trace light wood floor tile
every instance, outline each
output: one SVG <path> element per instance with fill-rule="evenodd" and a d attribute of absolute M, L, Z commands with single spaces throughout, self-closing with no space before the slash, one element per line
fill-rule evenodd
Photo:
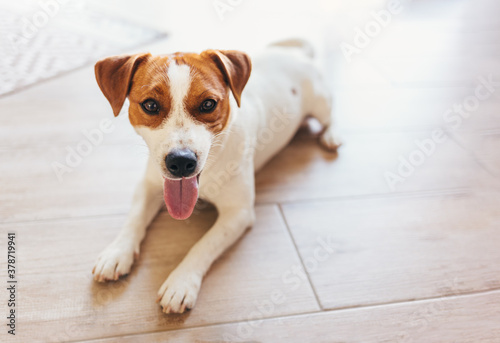
<path fill-rule="evenodd" d="M 392 189 L 386 177 L 387 172 L 399 174 L 400 158 L 407 160 L 419 149 L 415 141 L 421 142 L 432 138 L 432 133 L 407 133 L 366 134 L 362 135 L 346 134 L 341 137 L 344 144 L 339 148 L 338 157 L 320 149 L 315 140 L 309 134 L 300 134 L 292 143 L 257 174 L 257 201 L 262 202 L 281 202 L 342 196 L 381 194 L 391 194 L 396 192 L 440 190 L 481 187 L 497 183 L 494 179 L 476 163 L 473 157 L 450 138 L 436 145 L 435 151 L 425 158 L 425 162 L 414 167 L 414 171 L 401 174 L 404 176 L 400 182 L 390 182 L 394 185 Z"/>
<path fill-rule="evenodd" d="M 485 131 L 500 130 L 500 114 L 498 110 L 500 107 L 500 88 L 493 92 L 488 99 L 479 101 L 477 103 L 477 107 L 468 107 L 475 110 L 466 111 L 464 105 L 466 101 L 475 101 L 470 97 L 474 96 L 474 89 L 472 89 L 463 97 L 454 102 L 453 105 L 462 106 L 464 115 L 453 109 L 455 107 L 449 107 L 453 112 L 448 115 L 447 119 L 443 119 L 443 123 L 449 132 L 461 134 L 459 133 L 465 131 L 465 133 L 473 131 Z"/>
<path fill-rule="evenodd" d="M 419 57 L 407 58 L 409 57 L 402 57 L 386 58 L 388 57 L 370 59 L 369 63 L 373 68 L 379 72 L 380 76 L 399 86 L 445 86 L 449 87 L 458 86 L 469 86 L 473 85 L 477 76 L 493 73 L 497 75 L 500 71 L 500 64 L 497 56 L 492 56 L 483 58 L 481 63 L 475 63 L 476 58 L 459 58 L 449 61 L 449 54 L 443 54 L 441 60 L 436 62 L 436 56 L 429 56 L 426 60 Z"/>
<path fill-rule="evenodd" d="M 498 178 L 500 178 L 500 156 L 498 152 L 498 148 L 500 144 L 500 130 L 492 128 L 492 131 L 460 131 L 453 133 L 457 142 L 474 155 L 481 164 L 494 175 Z"/>
<path fill-rule="evenodd" d="M 203 211 L 187 222 L 174 221 L 165 212 L 154 222 L 141 249 L 141 256 L 129 276 L 117 282 L 104 284 L 95 283 L 91 278 L 93 263 L 98 254 L 116 235 L 123 220 L 122 216 L 93 219 L 51 221 L 20 225 L 3 225 L 1 229 L 2 235 L 8 231 L 17 231 L 19 289 L 17 342 L 49 342 L 78 340 L 187 327 L 263 317 L 268 317 L 315 311 L 318 306 L 309 283 L 304 279 L 296 288 L 282 281 L 282 275 L 300 263 L 276 206 L 257 207 L 257 224 L 216 263 L 206 276 L 195 309 L 183 315 L 164 315 L 155 301 L 157 291 L 167 276 L 181 260 L 190 248 L 214 222 L 216 215 L 214 211 Z M 269 308 L 269 304 L 275 299 L 273 291 L 282 294 L 279 303 Z M 4 271 L 4 258 L 1 262 Z M 7 296 L 5 290 L 0 293 Z"/>
<path fill-rule="evenodd" d="M 446 196 L 380 199 L 346 200 L 284 205 L 283 210 L 288 224 L 310 276 L 323 308 L 338 308 L 451 295 L 500 288 L 500 277 L 497 266 L 500 256 L 500 192 L 489 193 L 461 194 Z M 318 239 L 330 240 L 336 251 L 323 261 L 313 258 L 318 245 Z"/>
<path fill-rule="evenodd" d="M 437 129 L 446 123 L 442 115 L 455 103 L 463 100 L 471 91 L 467 88 L 434 88 L 422 89 L 400 88 L 390 88 L 392 89 L 338 91 L 334 93 L 334 125 L 342 132 L 357 132 L 374 133 L 379 132 L 416 130 L 425 131 Z"/>
<path fill-rule="evenodd" d="M 498 342 L 500 331 L 498 324 L 500 317 L 498 306 L 500 302 L 500 291 L 483 294 L 417 302 L 348 310 L 335 311 L 273 319 L 267 319 L 261 322 L 236 323 L 183 330 L 94 341 L 98 343 L 125 343 L 146 342 L 150 343 L 171 342 L 286 342 L 294 343 L 311 342 L 378 343 L 421 342 L 432 343 L 453 342 L 474 343 L 478 342 L 493 343 Z"/>
<path fill-rule="evenodd" d="M 6 222 L 71 217 L 76 217 L 124 213 L 129 209 L 133 192 L 143 173 L 147 157 L 147 151 L 142 145 L 107 145 L 95 146 L 87 156 L 82 156 L 80 163 L 71 168 L 71 172 L 62 174 L 60 180 L 51 165 L 54 161 L 66 165 L 67 151 L 65 147 L 50 148 L 14 149 L 0 149 L 0 160 L 10 161 L 0 165 L 0 190 L 0 220 Z"/>
<path fill-rule="evenodd" d="M 401 14 L 391 16 L 391 23 L 381 29 L 379 33 L 367 37 L 368 43 L 360 47 L 357 53 L 348 54 L 342 52 L 342 45 L 349 44 L 357 49 L 354 38 L 359 31 L 366 32 L 366 25 L 375 20 L 368 10 L 354 22 L 349 15 L 344 15 L 345 19 L 338 20 L 333 12 L 324 14 L 328 18 L 327 31 L 332 33 L 326 36 L 329 55 L 325 67 L 329 76 L 329 82 L 336 89 L 370 89 L 412 87 L 438 87 L 471 86 L 477 75 L 500 72 L 498 57 L 500 52 L 499 25 L 487 11 L 497 11 L 498 5 L 490 1 L 456 3 L 443 1 L 431 5 L 420 2 L 413 2 L 402 5 L 403 10 Z M 384 4 L 379 9 L 384 9 Z"/>
<path fill-rule="evenodd" d="M 476 31 L 500 29 L 500 24 L 496 18 L 496 13 L 499 13 L 500 9 L 500 5 L 497 1 L 493 0 L 479 0 L 477 1 L 468 1 L 463 4 L 463 12 L 461 19 L 466 23 L 466 27 Z"/>

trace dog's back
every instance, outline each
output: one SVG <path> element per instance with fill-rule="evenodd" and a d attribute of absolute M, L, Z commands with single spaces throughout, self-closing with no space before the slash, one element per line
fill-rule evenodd
<path fill-rule="evenodd" d="M 275 42 L 269 45 L 269 47 L 276 47 L 295 48 L 299 50 L 305 55 L 312 59 L 314 56 L 314 49 L 311 43 L 303 39 L 293 38 L 291 39 L 284 40 L 276 42 Z"/>
<path fill-rule="evenodd" d="M 252 74 L 243 94 L 241 112 L 238 117 L 236 125 L 246 128 L 246 134 L 255 140 L 254 166 L 256 171 L 261 168 L 269 159 L 287 145 L 296 132 L 307 115 L 314 115 L 318 113 L 330 112 L 331 98 L 330 92 L 323 81 L 321 74 L 313 62 L 313 46 L 305 40 L 291 39 L 271 44 L 263 52 L 252 59 L 253 66 Z"/>

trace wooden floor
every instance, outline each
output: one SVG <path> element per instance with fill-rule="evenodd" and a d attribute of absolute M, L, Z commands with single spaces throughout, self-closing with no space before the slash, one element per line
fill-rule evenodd
<path fill-rule="evenodd" d="M 500 342 L 500 88 L 498 83 L 481 101 L 476 98 L 480 78 L 500 81 L 500 6 L 496 0 L 414 1 L 400 14 L 348 63 L 338 47 L 342 41 L 352 44 L 353 30 L 371 21 L 370 8 L 318 0 L 317 21 L 324 53 L 319 56 L 335 94 L 336 122 L 344 144 L 336 157 L 319 149 L 313 136 L 305 129 L 257 175 L 257 221 L 254 227 L 215 263 L 205 279 L 195 309 L 183 315 L 164 315 L 155 301 L 157 289 L 190 248 L 207 231 L 217 216 L 213 209 L 201 209 L 186 222 L 175 221 L 164 211 L 155 219 L 141 248 L 142 253 L 129 276 L 114 283 L 96 284 L 90 275 L 96 256 L 117 234 L 130 206 L 131 194 L 143 171 L 147 149 L 122 115 L 113 121 L 114 128 L 59 180 L 51 164 L 65 164 L 69 149 L 74 149 L 86 139 L 82 130 L 95 131 L 103 119 L 111 119 L 111 111 L 95 82 L 92 65 L 0 99 L 0 242 L 2 282 L 6 268 L 5 238 L 8 232 L 17 232 L 18 321 L 16 337 L 8 336 L 4 324 L 0 336 L 1 342 L 378 342 Z M 169 39 L 138 49 L 162 53 L 187 44 L 174 35 Z M 471 109 L 463 118 L 454 113 L 456 103 Z M 7 316 L 6 300 L 0 302 L 0 316 Z M 8 299 L 6 287 L 1 286 L 0 299 Z M 235 19 L 247 8 L 234 8 Z"/>

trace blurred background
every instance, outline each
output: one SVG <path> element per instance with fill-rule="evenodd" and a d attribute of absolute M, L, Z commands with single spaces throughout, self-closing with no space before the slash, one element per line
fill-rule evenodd
<path fill-rule="evenodd" d="M 500 156 L 500 2 L 492 0 L 318 0 L 300 1 L 226 0 L 167 1 L 95 0 L 0 1 L 0 244 L 8 232 L 17 232 L 19 273 L 18 336 L 0 334 L 0 341 L 25 342 L 135 342 L 192 341 L 201 338 L 212 341 L 274 341 L 354 342 L 499 342 L 500 275 L 497 267 L 500 260 Z M 94 284 L 91 272 L 96 255 L 116 236 L 129 209 L 133 191 L 144 170 L 148 149 L 127 121 L 127 105 L 116 119 L 96 83 L 92 66 L 100 57 L 147 51 L 158 54 L 214 48 L 242 50 L 254 54 L 271 42 L 292 37 L 305 38 L 314 44 L 316 61 L 334 95 L 335 123 L 343 144 L 337 156 L 318 149 L 313 127 L 301 129 L 289 146 L 256 175 L 258 223 L 208 272 L 194 311 L 179 316 L 165 316 L 154 302 L 157 289 L 190 248 L 216 220 L 215 210 L 202 208 L 186 222 L 174 221 L 163 211 L 153 223 L 131 275 L 113 284 Z M 314 259 L 315 252 L 327 242 L 329 253 L 325 260 Z M 268 306 L 276 290 L 283 292 L 284 301 Z M 3 257 L 0 261 L 2 273 L 7 269 Z M 0 296 L 9 297 L 4 286 Z"/>

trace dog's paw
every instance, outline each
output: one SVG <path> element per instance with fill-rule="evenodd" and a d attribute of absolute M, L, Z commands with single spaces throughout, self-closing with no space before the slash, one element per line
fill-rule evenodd
<path fill-rule="evenodd" d="M 336 133 L 335 135 L 331 127 L 329 127 L 323 131 L 319 137 L 319 142 L 322 147 L 328 151 L 333 152 L 337 152 L 337 149 L 343 144 L 338 139 Z"/>
<path fill-rule="evenodd" d="M 115 240 L 100 254 L 92 271 L 95 281 L 102 282 L 113 280 L 117 280 L 122 276 L 128 274 L 135 259 L 139 253 L 139 248 L 134 246 L 133 242 L 129 242 L 125 240 Z"/>
<path fill-rule="evenodd" d="M 202 280 L 202 276 L 192 272 L 183 272 L 174 270 L 159 289 L 157 301 L 162 307 L 164 313 L 182 313 L 193 308 L 197 299 L 198 293 L 199 292 Z"/>

